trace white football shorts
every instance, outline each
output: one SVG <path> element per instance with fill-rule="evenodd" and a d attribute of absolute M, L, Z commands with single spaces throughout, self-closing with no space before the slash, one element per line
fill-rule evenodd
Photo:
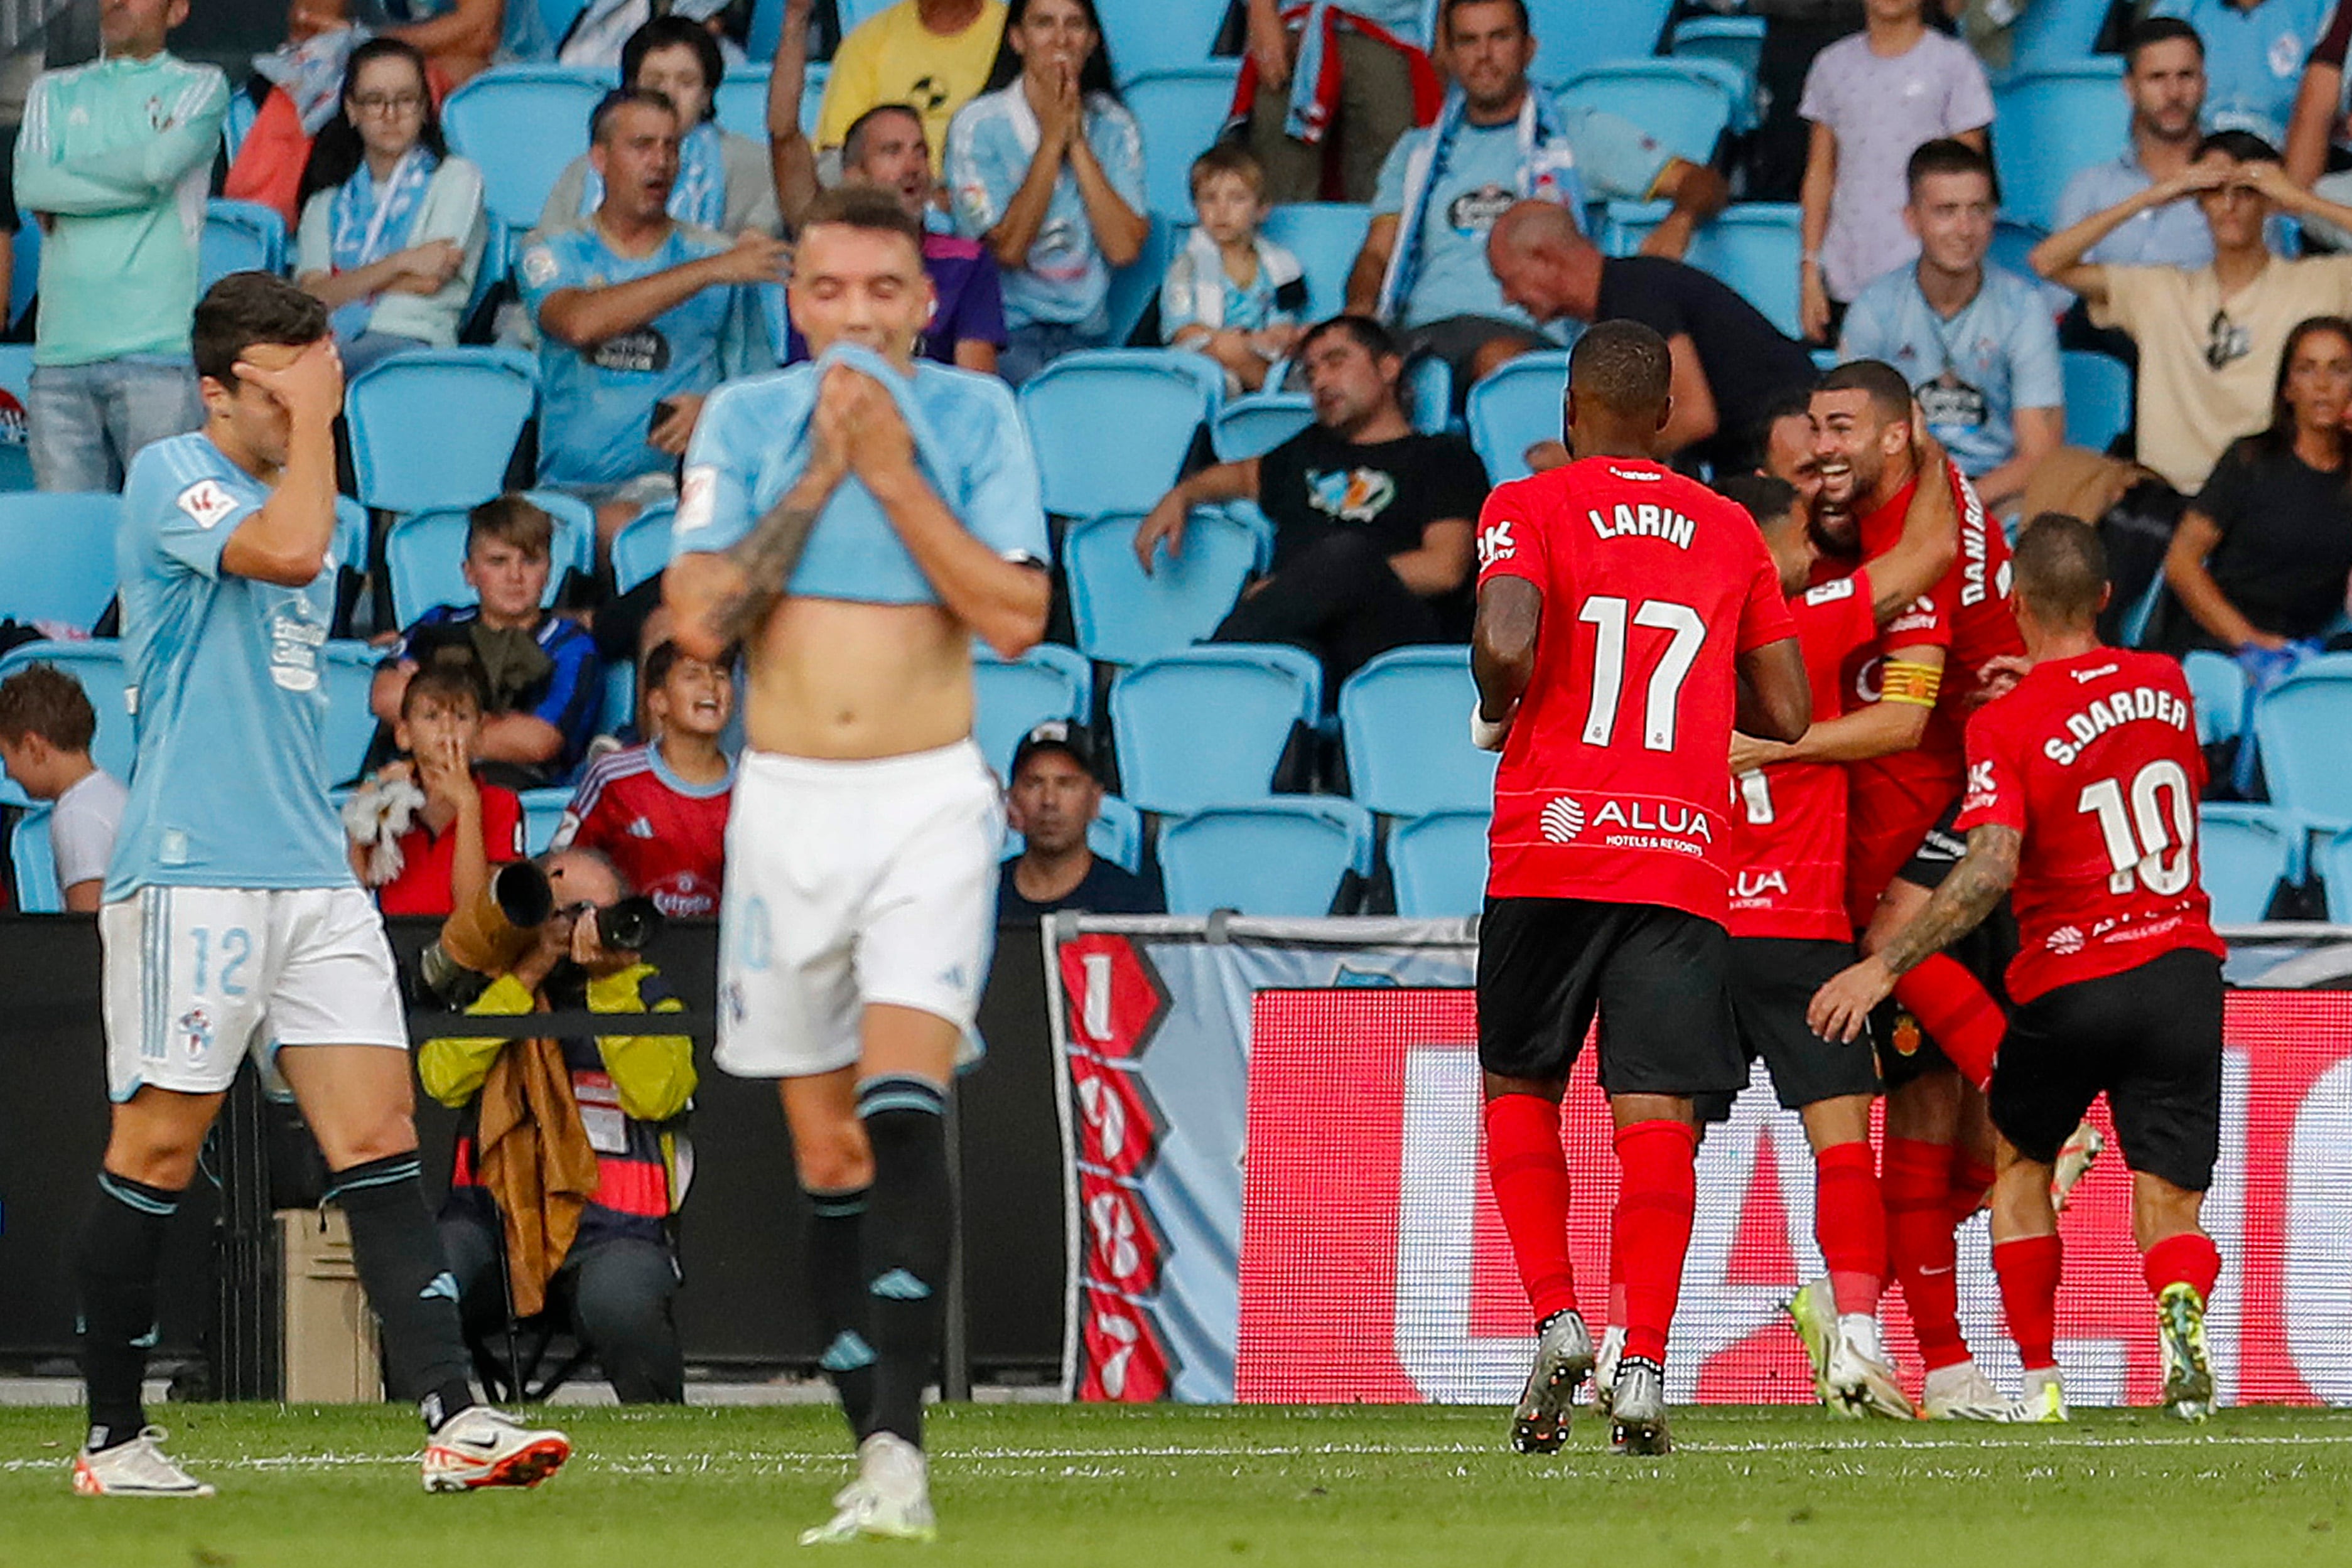
<path fill-rule="evenodd" d="M 862 1009 L 876 1004 L 904 1006 L 942 1017 L 964 1031 L 964 1061 L 980 1054 L 972 1026 L 992 955 L 996 886 L 1005 823 L 999 789 L 978 747 L 967 740 L 933 750 L 875 760 L 829 761 L 747 751 L 740 761 L 728 828 L 721 917 L 717 1064 L 738 1077 L 801 1077 L 837 1071 L 858 1061 Z"/>
<path fill-rule="evenodd" d="M 190 1094 L 225 1092 L 252 1044 L 262 1043 L 266 1080 L 273 1080 L 277 1048 L 351 1043 L 407 1050 L 404 1010 L 382 919 L 370 897 L 358 887 L 284 890 L 153 886 L 101 908 L 102 1005 L 110 1098 L 126 1102 L 145 1083 Z"/>

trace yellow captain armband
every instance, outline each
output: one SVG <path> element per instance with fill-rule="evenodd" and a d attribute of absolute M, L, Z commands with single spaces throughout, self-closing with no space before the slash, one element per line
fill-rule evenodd
<path fill-rule="evenodd" d="M 1933 708 L 1937 704 L 1943 672 L 1940 667 L 1906 661 L 1890 660 L 1885 665 L 1882 673 L 1880 700 Z"/>

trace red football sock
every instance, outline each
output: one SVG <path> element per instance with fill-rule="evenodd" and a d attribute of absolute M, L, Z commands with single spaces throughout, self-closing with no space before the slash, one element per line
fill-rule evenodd
<path fill-rule="evenodd" d="M 2028 1371 L 2054 1367 L 2054 1327 L 2056 1299 L 2062 1272 L 2063 1248 L 2060 1237 L 2053 1234 L 2016 1239 L 1994 1244 L 1992 1257 L 2011 1336 L 2018 1349 L 2021 1366 Z"/>
<path fill-rule="evenodd" d="M 1929 956 L 1896 981 L 1895 996 L 1966 1078 L 1983 1089 L 1989 1084 L 1993 1062 L 2006 1031 L 2006 1019 L 1998 1003 L 1977 977 L 1949 955 L 1938 954 Z"/>
<path fill-rule="evenodd" d="M 2147 1249 L 2144 1256 L 2144 1278 L 2152 1295 L 2160 1295 L 2164 1289 L 2174 1282 L 2187 1282 L 2197 1290 L 2200 1301 L 2210 1303 L 2222 1263 L 2217 1247 L 2210 1238 L 2197 1230 L 2168 1237 Z"/>
<path fill-rule="evenodd" d="M 1618 1255 L 1616 1271 L 1623 1281 L 1626 1329 L 1625 1354 L 1663 1363 L 1696 1208 L 1695 1130 L 1681 1122 L 1652 1119 L 1617 1130 L 1612 1142 L 1621 1167 L 1621 1189 L 1612 1229 Z"/>
<path fill-rule="evenodd" d="M 1996 1173 L 1990 1164 L 1967 1153 L 1956 1150 L 1948 1211 L 1950 1224 L 1956 1228 L 1969 1220 L 1984 1204 Z"/>
<path fill-rule="evenodd" d="M 1926 1368 L 1931 1371 L 1967 1361 L 1970 1354 L 1958 1327 L 1956 1271 L 1957 1249 L 1948 1207 L 1954 1152 L 1951 1146 L 1891 1136 L 1885 1140 L 1882 1185 L 1886 1213 L 1888 1254 L 1893 1277 L 1901 1285 Z"/>
<path fill-rule="evenodd" d="M 1538 1096 L 1512 1092 L 1488 1101 L 1485 1110 L 1486 1153 L 1491 1185 L 1537 1322 L 1577 1306 L 1567 1239 L 1570 1184 L 1562 1144 L 1559 1106 Z"/>
<path fill-rule="evenodd" d="M 1817 1152 L 1815 1236 L 1826 1263 L 1837 1312 L 1874 1314 L 1884 1288 L 1887 1265 L 1886 1216 L 1871 1145 L 1858 1141 L 1832 1145 Z"/>

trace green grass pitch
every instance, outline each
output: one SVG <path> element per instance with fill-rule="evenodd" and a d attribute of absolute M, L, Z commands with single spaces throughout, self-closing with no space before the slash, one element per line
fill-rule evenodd
<path fill-rule="evenodd" d="M 1182 1564 L 1780 1564 L 1912 1568 L 2352 1563 L 2352 1412 L 2228 1411 L 2193 1429 L 2143 1413 L 2085 1412 L 2065 1427 L 1997 1428 L 1847 1423 L 1799 1408 L 1677 1410 L 1678 1453 L 1664 1460 L 1612 1458 L 1594 1423 L 1580 1421 L 1563 1455 L 1537 1460 L 1505 1452 L 1500 1410 L 1368 1406 L 1308 1410 L 964 1406 L 937 1409 L 930 1427 L 941 1537 L 931 1548 L 860 1544 L 804 1554 L 962 1563 Z M 66 1474 L 76 1419 L 69 1410 L 0 1410 L 0 1564 L 9 1568 L 262 1568 L 395 1564 L 402 1568 L 713 1568 L 802 1560 L 793 1535 L 820 1518 L 846 1469 L 838 1416 L 820 1406 L 654 1411 L 563 1410 L 579 1456 L 541 1490 L 429 1498 L 418 1488 L 414 1420 L 392 1407 L 164 1406 L 173 1453 L 221 1490 L 208 1502 L 97 1501 L 71 1496 Z"/>

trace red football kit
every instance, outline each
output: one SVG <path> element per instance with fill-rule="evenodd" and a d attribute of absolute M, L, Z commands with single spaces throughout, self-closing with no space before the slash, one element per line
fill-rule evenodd
<path fill-rule="evenodd" d="M 421 821 L 399 839 L 404 865 L 400 874 L 376 890 L 378 906 L 384 915 L 446 916 L 454 912 L 453 873 L 456 845 L 454 831 L 445 831 L 436 836 Z M 487 862 L 494 867 L 523 857 L 523 812 L 518 795 L 511 789 L 484 782 L 477 776 L 482 836 Z"/>
<path fill-rule="evenodd" d="M 2019 925 L 2020 950 L 2007 972 L 2008 991 L 2021 1005 L 2060 986 L 2116 975 L 2180 947 L 2226 956 L 2211 926 L 2195 843 L 2198 804 L 2206 778 L 2188 687 L 2178 663 L 2160 655 L 2103 648 L 2095 653 L 2037 664 L 2012 692 L 1982 708 L 1968 730 L 1968 791 L 1958 828 L 2000 825 L 2022 833 L 2019 872 L 2010 897 Z"/>
<path fill-rule="evenodd" d="M 2007 601 L 2011 571 L 2008 541 L 1957 466 L 1946 465 L 1959 517 L 1958 549 L 1948 574 L 1929 593 L 1907 606 L 1883 628 L 1875 644 L 1848 659 L 1845 692 L 1848 709 L 1879 698 L 1881 665 L 1888 650 L 1932 644 L 1947 650 L 1938 695 L 1918 747 L 1849 765 L 1847 903 L 1855 927 L 1866 925 L 1880 895 L 1941 815 L 1960 797 L 1964 780 L 1967 724 L 1987 661 L 2023 652 Z M 1916 478 L 1858 525 L 1864 558 L 1875 558 L 1896 546 Z"/>
<path fill-rule="evenodd" d="M 1490 894 L 1663 905 L 1721 924 L 1727 910 L 1727 752 L 1736 704 L 1736 657 L 1795 633 L 1773 565 L 1754 523 L 1741 507 L 1675 472 L 1647 460 L 1594 456 L 1494 490 L 1481 513 L 1481 583 L 1511 575 L 1534 582 L 1545 596 L 1534 671 L 1500 758 L 1490 840 Z"/>
<path fill-rule="evenodd" d="M 610 857 L 640 893 L 651 897 L 665 915 L 674 917 L 714 915 L 718 913 L 724 862 L 724 837 L 731 797 L 732 773 L 714 785 L 694 786 L 680 780 L 662 760 L 656 745 L 646 744 L 613 752 L 597 759 L 583 775 L 556 835 L 556 843 L 595 849 Z"/>
<path fill-rule="evenodd" d="M 1735 781 L 1727 862 L 1732 875 L 1727 929 L 1732 936 L 1850 941 L 1853 933 L 1845 904 L 1848 770 L 1839 764 L 1784 763 L 1742 774 Z M 1844 712 L 1843 672 L 1851 654 L 1875 644 L 1878 636 L 1867 572 L 1825 581 L 1788 601 L 1811 688 L 1814 723 Z"/>

